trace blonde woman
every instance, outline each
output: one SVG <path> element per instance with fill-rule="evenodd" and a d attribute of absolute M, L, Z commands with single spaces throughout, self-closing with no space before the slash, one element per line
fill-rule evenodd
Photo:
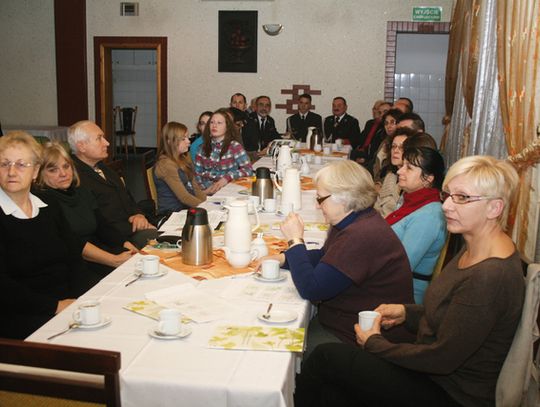
<path fill-rule="evenodd" d="M 165 214 L 196 206 L 206 200 L 206 194 L 203 192 L 194 178 L 194 169 L 189 152 L 190 143 L 188 131 L 187 127 L 183 124 L 176 122 L 169 122 L 163 127 L 158 149 L 158 160 L 154 167 L 154 180 L 156 187 L 158 198 L 158 213 Z"/>
<path fill-rule="evenodd" d="M 89 190 L 80 187 L 80 180 L 72 159 L 63 146 L 57 143 L 48 143 L 43 150 L 43 161 L 37 179 L 37 186 L 36 193 L 47 202 L 54 201 L 59 205 L 71 229 L 84 245 L 82 255 L 87 262 L 88 268 L 102 278 L 129 259 L 137 250 L 133 244 L 124 240 L 122 235 L 105 220 L 100 212 L 95 198 Z"/>
<path fill-rule="evenodd" d="M 349 405 L 386 406 L 494 406 L 497 379 L 520 319 L 525 289 L 520 257 L 511 238 L 504 232 L 510 203 L 518 183 L 518 175 L 510 163 L 487 156 L 471 156 L 458 161 L 449 170 L 442 186 L 443 209 L 449 232 L 463 234 L 465 246 L 430 285 L 425 294 L 424 305 L 412 304 L 383 304 L 375 309 L 381 314 L 370 330 L 363 331 L 359 326 L 355 325 L 358 346 L 351 346 L 328 344 L 317 348 L 303 366 L 301 374 L 296 383 L 295 406 Z M 418 334 L 414 344 L 392 343 L 383 337 L 381 326 L 387 328 L 402 324 Z"/>

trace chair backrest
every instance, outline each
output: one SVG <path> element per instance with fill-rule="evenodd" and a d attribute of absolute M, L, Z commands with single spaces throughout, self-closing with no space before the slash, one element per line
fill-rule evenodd
<path fill-rule="evenodd" d="M 114 109 L 114 124 L 115 132 L 121 132 L 125 134 L 135 133 L 135 128 L 138 106 L 133 107 L 124 107 L 116 106 Z"/>
<path fill-rule="evenodd" d="M 496 392 L 496 407 L 531 407 L 540 405 L 540 395 L 539 380 L 540 368 L 538 354 L 535 362 L 533 355 L 534 342 L 539 339 L 539 331 L 537 322 L 540 299 L 540 264 L 532 264 L 528 266 L 526 281 L 526 293 L 521 318 L 510 349 L 498 378 Z"/>
<path fill-rule="evenodd" d="M 91 374 L 103 376 L 103 383 L 88 382 L 77 379 L 61 378 L 46 371 L 21 372 L 21 368 L 10 370 L 4 366 L 0 366 L 0 389 L 10 391 L 98 403 L 103 403 L 109 406 L 120 406 L 120 395 L 119 372 L 121 365 L 121 356 L 119 352 L 55 345 L 0 338 L 0 363 L 13 365 Z"/>

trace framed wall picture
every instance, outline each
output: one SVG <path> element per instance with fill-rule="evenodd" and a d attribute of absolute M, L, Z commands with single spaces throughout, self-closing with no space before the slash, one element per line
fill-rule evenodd
<path fill-rule="evenodd" d="M 258 11 L 219 11 L 219 35 L 218 58 L 218 72 L 257 72 L 257 31 Z"/>

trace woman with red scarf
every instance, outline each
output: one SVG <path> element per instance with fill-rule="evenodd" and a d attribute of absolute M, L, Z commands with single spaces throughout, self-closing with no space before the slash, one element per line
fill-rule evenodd
<path fill-rule="evenodd" d="M 415 147 L 405 149 L 403 156 L 403 165 L 398 171 L 398 185 L 404 191 L 403 198 L 403 204 L 396 210 L 388 215 L 386 219 L 400 239 L 406 251 L 413 274 L 414 297 L 417 304 L 422 304 L 424 293 L 431 279 L 432 273 L 446 239 L 446 224 L 440 200 L 440 192 L 445 170 L 443 158 L 437 151 L 426 147 Z"/>

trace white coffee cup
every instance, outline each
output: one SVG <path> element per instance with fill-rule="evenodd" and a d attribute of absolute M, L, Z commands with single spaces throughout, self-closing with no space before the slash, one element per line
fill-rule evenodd
<path fill-rule="evenodd" d="M 259 207 L 260 203 L 260 197 L 256 195 L 251 195 L 250 194 L 249 199 L 250 206 L 256 209 Z"/>
<path fill-rule="evenodd" d="M 379 312 L 373 311 L 362 311 L 358 313 L 359 319 L 359 324 L 362 330 L 365 331 L 370 330 L 373 326 L 375 319 L 380 315 Z"/>
<path fill-rule="evenodd" d="M 339 151 L 340 149 L 340 147 L 337 142 L 333 144 L 332 145 L 332 151 Z"/>
<path fill-rule="evenodd" d="M 323 164 L 322 163 L 322 157 L 318 155 L 316 156 L 315 156 L 314 160 L 314 164 L 319 165 Z"/>
<path fill-rule="evenodd" d="M 319 144 L 315 144 L 314 149 L 315 152 L 320 152 L 322 149 L 321 145 Z"/>
<path fill-rule="evenodd" d="M 163 334 L 168 335 L 176 335 L 180 332 L 182 327 L 181 316 L 180 311 L 173 309 L 164 309 L 160 311 L 159 316 L 158 331 Z"/>
<path fill-rule="evenodd" d="M 309 163 L 313 161 L 314 154 L 308 153 L 310 154 L 307 154 L 305 155 L 307 163 L 308 162 Z"/>
<path fill-rule="evenodd" d="M 329 155 L 331 151 L 329 146 L 325 146 L 323 149 L 323 154 L 325 155 Z"/>
<path fill-rule="evenodd" d="M 100 303 L 95 300 L 88 300 L 79 304 L 78 308 L 73 314 L 73 318 L 75 322 L 84 325 L 95 325 L 101 322 L 101 318 Z"/>
<path fill-rule="evenodd" d="M 297 152 L 293 152 L 292 155 L 292 162 L 294 163 L 298 162 L 299 158 L 299 153 Z"/>
<path fill-rule="evenodd" d="M 160 257 L 155 255 L 146 255 L 142 257 L 142 259 L 138 262 L 140 265 L 140 269 L 144 275 L 154 275 L 158 273 L 159 269 Z"/>
<path fill-rule="evenodd" d="M 276 209 L 276 199 L 272 198 L 268 198 L 264 200 L 264 208 L 265 212 L 273 213 Z"/>
<path fill-rule="evenodd" d="M 336 138 L 335 143 L 338 148 L 338 150 L 340 149 L 343 143 L 342 139 L 337 139 Z"/>
<path fill-rule="evenodd" d="M 272 259 L 267 259 L 262 261 L 261 266 L 261 273 L 262 277 L 269 280 L 273 280 L 279 278 L 280 272 L 280 264 L 278 260 Z"/>

